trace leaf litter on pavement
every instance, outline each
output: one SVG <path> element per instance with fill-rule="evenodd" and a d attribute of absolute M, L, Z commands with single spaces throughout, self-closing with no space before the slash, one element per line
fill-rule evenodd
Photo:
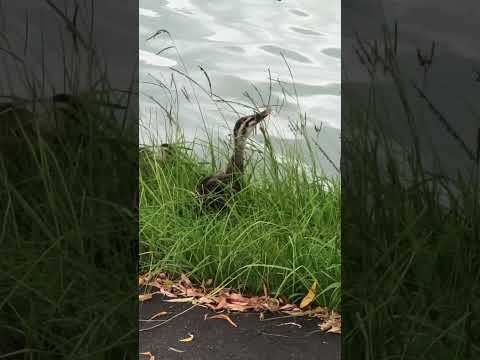
<path fill-rule="evenodd" d="M 232 321 L 230 317 L 228 315 L 222 314 L 218 314 L 220 315 L 215 315 L 208 317 L 205 318 L 206 320 L 211 319 L 222 319 L 227 321 L 234 327 L 238 327 L 238 325 Z"/>
<path fill-rule="evenodd" d="M 194 335 L 189 333 L 188 336 L 189 337 L 184 338 L 179 340 L 179 342 L 190 342 L 194 339 Z"/>
<path fill-rule="evenodd" d="M 278 299 L 269 296 L 265 286 L 263 296 L 246 296 L 231 288 L 212 289 L 213 282 L 211 278 L 199 284 L 195 284 L 184 274 L 176 281 L 171 280 L 166 274 L 162 273 L 153 279 L 149 274 L 139 276 L 139 286 L 149 286 L 157 289 L 155 293 L 139 295 L 139 301 L 145 301 L 151 299 L 153 294 L 161 294 L 168 298 L 167 302 L 190 302 L 215 311 L 222 311 L 245 312 L 249 311 L 260 312 L 261 316 L 264 312 L 277 313 L 282 313 L 293 317 L 302 316 L 314 317 L 320 320 L 319 327 L 321 331 L 341 334 L 341 314 L 320 306 L 312 307 L 318 285 L 317 280 L 313 283 L 299 305 L 289 303 L 283 298 Z M 227 315 L 215 315 L 206 319 L 220 318 L 230 322 L 233 326 L 237 326 Z"/>

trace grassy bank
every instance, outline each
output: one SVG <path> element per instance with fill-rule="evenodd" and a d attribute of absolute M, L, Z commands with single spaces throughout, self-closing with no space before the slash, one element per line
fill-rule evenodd
<path fill-rule="evenodd" d="M 280 161 L 268 145 L 268 138 L 259 158 L 248 165 L 245 176 L 247 186 L 230 201 L 230 205 L 226 211 L 201 214 L 194 190 L 202 176 L 210 174 L 214 169 L 208 165 L 200 164 L 188 143 L 181 138 L 177 143 L 178 147 L 168 158 L 160 159 L 157 150 L 142 152 L 140 158 L 140 263 L 143 271 L 169 272 L 174 274 L 185 273 L 196 279 L 213 279 L 216 285 L 238 288 L 248 292 L 262 292 L 264 284 L 271 294 L 287 297 L 291 301 L 297 301 L 303 296 L 314 281 L 318 281 L 320 289 L 316 300 L 318 304 L 335 308 L 340 305 L 340 184 L 322 176 L 315 171 L 310 175 L 293 156 Z M 220 155 L 220 160 L 226 161 L 226 156 Z M 212 149 L 214 153 L 219 153 L 219 149 Z"/>

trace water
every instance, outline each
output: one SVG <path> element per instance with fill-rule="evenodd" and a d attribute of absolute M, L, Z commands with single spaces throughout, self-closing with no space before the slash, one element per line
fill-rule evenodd
<path fill-rule="evenodd" d="M 252 101 L 260 107 L 269 101 L 275 112 L 266 124 L 275 141 L 301 149 L 305 148 L 303 139 L 291 129 L 291 124 L 299 122 L 301 112 L 306 118 L 304 125 L 307 133 L 314 137 L 338 168 L 340 155 L 340 2 L 331 0 L 275 1 L 242 0 L 233 2 L 193 0 L 140 0 L 140 47 L 139 52 L 141 81 L 154 82 L 153 76 L 168 85 L 173 73 L 178 94 L 179 122 L 188 139 L 205 136 L 204 125 L 219 138 L 226 139 L 238 117 L 253 111 L 236 103 L 252 106 Z M 154 133 L 162 137 L 168 129 L 165 115 L 156 102 L 168 107 L 172 100 L 171 95 L 163 87 L 141 83 L 140 107 L 143 126 L 149 130 L 141 129 L 141 142 L 149 142 L 146 133 Z M 319 163 L 328 175 L 336 175 L 336 169 L 319 153 Z M 172 71 L 170 67 L 186 72 L 205 89 L 205 93 L 179 74 Z M 235 102 L 233 109 L 221 102 L 212 101 L 208 79 L 213 92 L 224 99 Z M 149 41 L 145 40 L 160 29 L 166 29 L 170 34 L 163 33 Z M 165 50 L 159 55 L 155 54 L 171 45 L 177 47 Z M 321 127 L 319 134 L 313 129 Z M 206 71 L 208 80 L 200 66 Z M 293 75 L 293 82 L 289 70 L 289 66 Z"/>

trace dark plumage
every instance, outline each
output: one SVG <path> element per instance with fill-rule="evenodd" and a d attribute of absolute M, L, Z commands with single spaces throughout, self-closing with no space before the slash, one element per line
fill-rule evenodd
<path fill-rule="evenodd" d="M 214 208 L 218 209 L 223 207 L 228 197 L 241 190 L 242 186 L 241 179 L 244 169 L 244 152 L 247 139 L 253 132 L 257 124 L 269 115 L 271 111 L 268 107 L 266 110 L 256 114 L 240 118 L 235 124 L 233 133 L 234 137 L 234 152 L 226 168 L 214 175 L 208 176 L 201 180 L 197 187 L 196 191 L 205 207 Z"/>

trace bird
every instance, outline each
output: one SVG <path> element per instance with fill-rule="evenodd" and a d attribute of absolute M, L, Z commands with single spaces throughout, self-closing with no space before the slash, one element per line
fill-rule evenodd
<path fill-rule="evenodd" d="M 268 106 L 264 111 L 247 116 L 242 117 L 236 121 L 233 131 L 233 153 L 227 166 L 216 174 L 204 177 L 198 184 L 196 190 L 197 196 L 199 197 L 203 207 L 208 208 L 220 209 L 224 207 L 229 196 L 240 191 L 242 187 L 241 180 L 244 170 L 244 156 L 246 143 L 248 138 L 252 134 L 259 123 L 271 114 L 271 110 Z"/>

